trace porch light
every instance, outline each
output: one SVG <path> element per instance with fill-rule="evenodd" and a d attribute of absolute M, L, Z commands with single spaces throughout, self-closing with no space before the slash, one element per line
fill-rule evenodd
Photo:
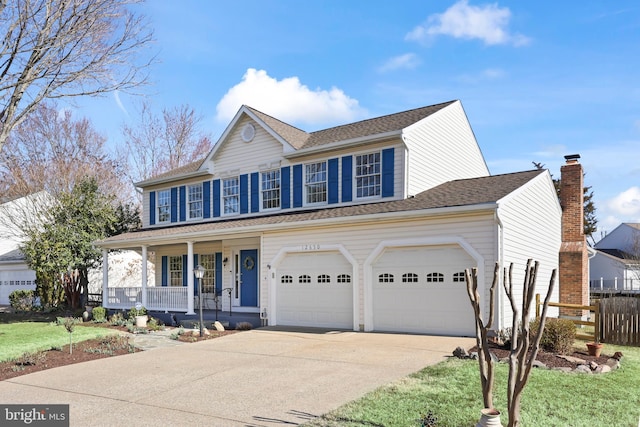
<path fill-rule="evenodd" d="M 203 337 L 203 307 L 202 284 L 202 279 L 204 276 L 205 268 L 198 264 L 194 269 L 194 274 L 198 282 L 198 290 L 199 312 L 199 333 L 200 337 Z"/>

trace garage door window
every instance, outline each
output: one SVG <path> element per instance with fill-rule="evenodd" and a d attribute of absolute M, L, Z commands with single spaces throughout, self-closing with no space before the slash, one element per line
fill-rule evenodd
<path fill-rule="evenodd" d="M 330 283 L 331 281 L 330 276 L 325 274 L 323 274 L 318 276 L 318 283 Z"/>
<path fill-rule="evenodd" d="M 444 282 L 444 274 L 435 272 L 433 273 L 428 273 L 427 276 L 427 282 Z"/>
<path fill-rule="evenodd" d="M 418 275 L 414 273 L 404 273 L 402 276 L 402 282 L 405 283 L 417 283 L 418 281 Z"/>
<path fill-rule="evenodd" d="M 298 279 L 298 283 L 311 283 L 311 277 L 308 275 L 300 275 Z"/>
<path fill-rule="evenodd" d="M 341 274 L 337 276 L 337 282 L 340 283 L 351 283 L 351 276 L 347 274 Z"/>
<path fill-rule="evenodd" d="M 378 278 L 379 283 L 393 283 L 394 281 L 394 275 L 392 274 L 386 273 L 382 273 L 384 274 L 380 274 Z"/>
<path fill-rule="evenodd" d="M 453 274 L 453 282 L 464 282 L 465 280 L 465 273 L 463 272 L 458 272 Z"/>
<path fill-rule="evenodd" d="M 289 275 L 283 275 L 281 278 L 281 283 L 285 284 L 289 284 L 293 283 L 293 277 Z"/>

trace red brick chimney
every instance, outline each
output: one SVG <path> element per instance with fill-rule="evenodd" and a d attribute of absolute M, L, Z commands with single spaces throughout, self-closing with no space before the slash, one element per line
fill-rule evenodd
<path fill-rule="evenodd" d="M 562 209 L 562 242 L 559 255 L 559 280 L 560 302 L 564 303 L 582 305 L 589 305 L 588 264 L 588 255 L 586 239 L 584 234 L 583 195 L 583 170 L 581 165 L 578 161 L 581 155 L 575 154 L 565 156 L 566 164 L 561 167 L 560 202 Z M 560 308 L 560 315 L 564 317 L 574 317 L 582 318 L 588 316 L 588 311 Z"/>

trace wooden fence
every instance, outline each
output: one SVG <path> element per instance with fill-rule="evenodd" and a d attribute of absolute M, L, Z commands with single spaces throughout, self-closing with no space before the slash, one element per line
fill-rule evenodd
<path fill-rule="evenodd" d="M 549 307 L 556 307 L 580 310 L 587 310 L 594 313 L 593 320 L 587 321 L 571 319 L 576 326 L 593 326 L 593 332 L 587 333 L 577 333 L 575 338 L 591 341 L 596 341 L 595 337 L 599 337 L 601 333 L 600 328 L 600 314 L 599 305 L 597 304 L 586 306 L 573 304 L 569 304 L 549 302 Z M 536 294 L 536 317 L 541 316 L 541 308 L 543 304 L 541 301 L 540 294 Z"/>
<path fill-rule="evenodd" d="M 614 344 L 632 346 L 640 346 L 640 299 L 631 297 L 613 297 L 600 299 L 599 302 L 601 317 L 601 337 L 603 342 Z"/>

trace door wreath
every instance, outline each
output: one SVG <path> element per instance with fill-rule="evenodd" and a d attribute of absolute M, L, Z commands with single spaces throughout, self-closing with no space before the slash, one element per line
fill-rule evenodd
<path fill-rule="evenodd" d="M 247 270 L 251 270 L 254 268 L 255 264 L 255 260 L 250 256 L 246 256 L 243 262 L 243 267 Z"/>

